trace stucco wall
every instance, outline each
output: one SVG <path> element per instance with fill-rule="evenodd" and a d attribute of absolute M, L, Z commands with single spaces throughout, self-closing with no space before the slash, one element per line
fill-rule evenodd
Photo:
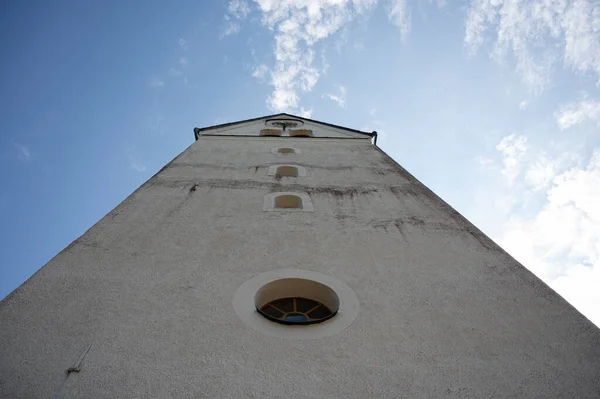
<path fill-rule="evenodd" d="M 59 391 L 67 369 L 91 343 L 80 372 L 71 374 L 63 387 L 62 398 L 119 397 L 293 398 L 550 397 L 598 398 L 600 394 L 600 331 L 568 304 L 366 140 L 292 138 L 204 137 L 200 139 L 0 303 L 0 397 L 52 397 Z M 353 289 L 361 302 L 358 317 L 347 329 L 326 338 L 307 340 L 273 338 L 250 328 L 235 314 L 231 300 L 239 286 L 258 274 L 277 269 L 306 269 L 333 276 Z M 263 196 L 274 191 L 306 191 L 313 203 L 315 212 L 263 212 Z M 306 178 L 278 178 L 267 175 L 269 164 L 297 163 L 311 170 Z M 280 145 L 300 148 L 303 154 L 279 156 L 269 150 Z"/>

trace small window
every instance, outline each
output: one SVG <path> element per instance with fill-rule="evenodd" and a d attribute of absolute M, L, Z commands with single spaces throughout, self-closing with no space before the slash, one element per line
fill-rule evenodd
<path fill-rule="evenodd" d="M 260 133 L 261 136 L 281 136 L 281 130 L 275 129 L 262 129 Z"/>
<path fill-rule="evenodd" d="M 301 198 L 295 195 L 280 195 L 275 198 L 275 208 L 286 209 L 302 209 L 303 207 Z"/>
<path fill-rule="evenodd" d="M 311 199 L 307 193 L 299 192 L 273 192 L 265 195 L 263 205 L 263 211 L 268 212 L 314 212 L 314 208 Z M 297 295 L 289 295 L 291 297 Z"/>
<path fill-rule="evenodd" d="M 293 166 L 281 166 L 277 168 L 276 172 L 276 176 L 281 176 L 298 177 L 298 168 Z"/>
<path fill-rule="evenodd" d="M 312 137 L 312 131 L 307 129 L 300 129 L 296 130 L 290 130 L 289 132 L 289 136 L 292 137 Z"/>
<path fill-rule="evenodd" d="M 274 147 L 276 148 L 271 148 L 270 151 L 273 154 L 283 156 L 287 156 L 291 154 L 302 154 L 302 152 L 299 148 L 287 147 L 279 147 L 281 148 Z"/>
<path fill-rule="evenodd" d="M 278 177 L 286 176 L 299 177 L 308 177 L 308 172 L 307 168 L 299 165 L 287 164 L 276 164 L 274 165 L 270 165 L 268 169 L 268 175 Z"/>

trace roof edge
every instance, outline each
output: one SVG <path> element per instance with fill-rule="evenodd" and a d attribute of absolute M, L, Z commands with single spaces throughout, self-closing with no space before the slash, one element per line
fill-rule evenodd
<path fill-rule="evenodd" d="M 365 135 L 371 137 L 377 136 L 377 133 L 375 132 L 370 133 L 338 125 L 328 123 L 287 113 L 280 113 L 274 114 L 266 115 L 254 118 L 247 119 L 239 121 L 231 122 L 209 126 L 201 128 L 195 127 L 194 132 L 195 140 L 199 140 L 200 132 L 212 129 L 215 129 L 234 125 L 244 123 L 256 121 L 262 119 L 275 117 L 284 115 L 295 118 L 314 123 L 316 123 L 331 127 Z"/>

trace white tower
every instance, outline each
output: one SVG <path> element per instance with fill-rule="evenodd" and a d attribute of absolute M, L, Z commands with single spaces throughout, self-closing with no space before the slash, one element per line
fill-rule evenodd
<path fill-rule="evenodd" d="M 195 142 L 0 303 L 0 397 L 5 398 L 442 398 L 600 398 L 600 330 L 372 143 L 376 135 L 290 115 L 282 114 L 194 130 Z"/>

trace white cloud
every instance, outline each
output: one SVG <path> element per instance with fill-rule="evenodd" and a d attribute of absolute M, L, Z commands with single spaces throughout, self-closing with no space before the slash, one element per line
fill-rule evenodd
<path fill-rule="evenodd" d="M 258 79 L 263 79 L 268 71 L 268 67 L 266 65 L 262 64 L 261 65 L 255 66 L 254 70 L 253 68 L 252 76 Z"/>
<path fill-rule="evenodd" d="M 174 68 L 170 68 L 168 75 L 171 77 L 181 76 L 183 72 Z"/>
<path fill-rule="evenodd" d="M 227 15 L 223 18 L 225 19 L 224 31 L 223 29 L 222 37 L 231 35 L 239 33 L 241 29 L 241 25 L 234 21 Z"/>
<path fill-rule="evenodd" d="M 262 15 L 262 24 L 274 32 L 275 43 L 274 47 L 275 63 L 271 68 L 271 83 L 273 91 L 267 100 L 267 105 L 270 110 L 276 112 L 293 112 L 298 110 L 300 105 L 299 93 L 311 91 L 328 66 L 322 52 L 323 70 L 319 70 L 314 64 L 315 52 L 314 48 L 317 43 L 338 32 L 358 14 L 366 11 L 375 4 L 375 0 L 283 0 L 279 1 L 267 0 L 255 0 Z"/>
<path fill-rule="evenodd" d="M 526 137 L 521 135 L 512 134 L 503 138 L 496 147 L 501 156 L 501 166 L 492 158 L 479 156 L 475 158 L 482 170 L 501 172 L 508 186 L 512 186 L 519 178 L 519 190 L 537 192 L 548 188 L 556 176 L 568 168 L 581 164 L 580 157 L 573 153 L 556 148 L 550 143 L 552 150 L 552 155 L 545 151 L 538 148 L 531 148 Z"/>
<path fill-rule="evenodd" d="M 14 146 L 17 152 L 16 157 L 17 155 L 17 159 L 23 162 L 31 162 L 32 160 L 32 153 L 29 147 L 23 144 L 18 143 L 14 143 Z"/>
<path fill-rule="evenodd" d="M 474 160 L 477 162 L 482 170 L 486 170 L 494 167 L 495 163 L 493 159 L 486 157 L 481 156 L 477 156 Z"/>
<path fill-rule="evenodd" d="M 528 168 L 525 175 L 525 181 L 536 191 L 547 188 L 557 173 L 558 162 L 556 160 L 552 160 L 543 153 L 537 158 L 537 160 L 531 163 Z"/>
<path fill-rule="evenodd" d="M 388 17 L 390 21 L 399 27 L 402 39 L 405 41 L 411 28 L 411 18 L 410 13 L 407 8 L 406 0 L 391 0 L 389 5 L 388 12 Z"/>
<path fill-rule="evenodd" d="M 144 164 L 134 148 L 132 148 L 127 155 L 129 162 L 129 166 L 136 171 L 141 173 L 142 172 L 146 171 L 147 168 L 145 164 Z"/>
<path fill-rule="evenodd" d="M 526 110 L 529 105 L 529 102 L 526 100 L 524 100 L 519 103 L 519 109 L 522 110 Z"/>
<path fill-rule="evenodd" d="M 327 60 L 326 55 L 324 49 L 321 53 L 321 65 L 322 63 L 321 71 L 323 75 L 325 75 L 330 66 L 330 65 Z"/>
<path fill-rule="evenodd" d="M 236 34 L 240 32 L 242 27 L 239 22 L 236 22 L 236 20 L 243 20 L 249 14 L 251 10 L 249 4 L 244 0 L 230 0 L 228 6 L 228 13 L 224 17 L 224 28 L 221 37 L 232 35 Z"/>
<path fill-rule="evenodd" d="M 188 49 L 188 43 L 185 39 L 181 38 L 179 40 L 179 44 L 180 48 L 184 51 L 187 51 Z"/>
<path fill-rule="evenodd" d="M 580 124 L 589 120 L 596 121 L 600 119 L 600 101 L 594 101 L 585 99 L 576 103 L 571 103 L 561 108 L 561 110 L 555 113 L 555 118 L 557 123 L 561 129 L 565 129 L 575 125 Z"/>
<path fill-rule="evenodd" d="M 361 41 L 354 43 L 353 48 L 357 51 L 363 51 L 364 49 L 364 43 Z"/>
<path fill-rule="evenodd" d="M 298 115 L 305 118 L 311 118 L 313 110 L 312 109 L 306 109 L 302 107 L 301 106 L 298 112 Z"/>
<path fill-rule="evenodd" d="M 336 34 L 346 32 L 349 25 L 358 15 L 363 15 L 376 4 L 376 0 L 254 0 L 261 15 L 261 23 L 274 34 L 274 51 L 275 63 L 269 68 L 273 90 L 266 102 L 269 109 L 275 112 L 297 112 L 300 106 L 300 93 L 311 91 L 321 76 L 326 73 L 329 66 L 325 57 L 324 50 L 321 51 L 321 69 L 314 65 L 316 45 L 323 40 Z M 406 5 L 406 0 L 385 0 L 390 21 L 399 27 L 403 40 L 411 29 L 410 14 Z M 224 35 L 238 33 L 241 27 L 237 21 L 243 20 L 252 10 L 246 1 L 231 0 L 225 18 L 226 26 Z M 252 73 L 261 76 L 262 70 L 254 69 Z M 362 45 L 358 43 L 355 47 L 360 50 Z"/>
<path fill-rule="evenodd" d="M 507 230 L 499 241 L 512 255 L 555 289 L 596 324 L 600 326 L 600 309 L 597 305 L 600 301 L 600 233 L 600 185 L 600 149 L 596 149 L 587 165 L 583 166 L 575 166 L 557 174 L 551 179 L 552 183 L 546 192 L 546 200 L 539 212 L 532 217 L 513 217 L 508 224 Z"/>
<path fill-rule="evenodd" d="M 182 57 L 180 57 L 179 61 L 180 65 L 184 67 L 187 66 L 188 62 L 188 58 L 184 56 Z"/>
<path fill-rule="evenodd" d="M 243 19 L 251 12 L 250 8 L 247 2 L 243 0 L 232 0 L 229 2 L 228 9 L 229 13 L 239 19 Z"/>
<path fill-rule="evenodd" d="M 578 0 L 569 2 L 562 0 L 471 0 L 466 22 L 465 43 L 470 52 L 475 53 L 488 39 L 494 43 L 493 56 L 501 60 L 507 60 L 509 52 L 514 56 L 517 71 L 523 80 L 534 93 L 540 93 L 549 85 L 554 63 L 562 59 L 564 66 L 580 72 L 594 72 L 600 76 L 600 2 L 587 0 Z"/>
<path fill-rule="evenodd" d="M 514 134 L 504 137 L 496 147 L 496 149 L 502 153 L 503 159 L 503 166 L 502 173 L 510 184 L 512 184 L 521 172 L 522 166 L 522 162 L 527 151 L 527 138 L 524 136 L 517 136 Z"/>
<path fill-rule="evenodd" d="M 508 220 L 497 237 L 497 242 L 520 262 L 564 297 L 592 321 L 600 327 L 600 309 L 596 304 L 600 303 L 600 226 L 600 171 L 600 148 L 595 149 L 588 162 L 583 162 L 579 155 L 565 151 L 564 147 L 551 142 L 544 148 L 534 147 L 526 137 L 512 134 L 503 138 L 496 148 L 500 153 L 500 165 L 493 159 L 485 157 L 476 158 L 484 171 L 495 173 L 499 171 L 506 177 L 505 185 L 495 185 L 485 202 L 490 207 L 484 211 L 486 215 L 501 215 Z"/>
<path fill-rule="evenodd" d="M 153 77 L 150 81 L 149 85 L 150 85 L 151 88 L 161 88 L 164 86 L 164 82 L 161 78 L 157 77 Z"/>
<path fill-rule="evenodd" d="M 345 107 L 346 98 L 347 90 L 344 86 L 340 85 L 336 85 L 337 90 L 337 94 L 326 93 L 321 96 L 324 98 L 328 98 L 336 103 L 337 105 L 341 107 Z"/>
<path fill-rule="evenodd" d="M 142 172 L 146 170 L 147 169 L 145 165 L 136 161 L 130 160 L 130 165 L 132 168 L 138 172 Z"/>

